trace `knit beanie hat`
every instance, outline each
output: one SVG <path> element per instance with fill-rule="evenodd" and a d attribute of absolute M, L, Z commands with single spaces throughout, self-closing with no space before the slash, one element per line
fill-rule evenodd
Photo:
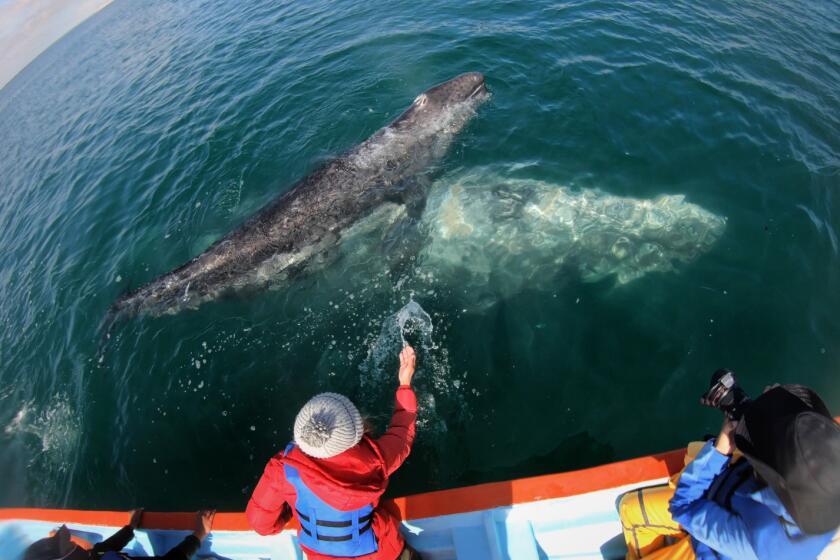
<path fill-rule="evenodd" d="M 364 432 L 363 420 L 357 408 L 347 397 L 334 393 L 322 393 L 309 400 L 298 413 L 293 430 L 295 443 L 305 454 L 317 458 L 331 458 L 353 447 L 360 442 Z"/>

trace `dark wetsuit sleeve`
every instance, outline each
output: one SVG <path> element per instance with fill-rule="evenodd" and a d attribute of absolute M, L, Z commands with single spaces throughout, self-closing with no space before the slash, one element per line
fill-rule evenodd
<path fill-rule="evenodd" d="M 118 552 L 127 546 L 134 536 L 134 532 L 131 526 L 127 525 L 119 530 L 119 531 L 107 539 L 93 546 L 91 556 L 95 558 L 104 553 L 110 551 Z"/>
<path fill-rule="evenodd" d="M 188 560 L 192 558 L 202 545 L 198 538 L 191 534 L 190 534 L 180 543 L 168 552 L 162 558 L 165 560 Z"/>

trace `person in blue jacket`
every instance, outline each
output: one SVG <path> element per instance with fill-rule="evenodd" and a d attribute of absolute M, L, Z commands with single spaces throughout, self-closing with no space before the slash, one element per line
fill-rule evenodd
<path fill-rule="evenodd" d="M 795 560 L 838 558 L 840 515 L 840 428 L 819 396 L 809 388 L 799 385 L 778 385 L 768 389 L 746 408 L 740 421 L 725 420 L 719 436 L 708 441 L 681 474 L 674 490 L 664 487 L 636 491 L 622 499 L 621 510 L 625 533 L 647 535 L 660 531 L 659 539 L 635 540 L 648 545 L 634 547 L 632 539 L 628 538 L 628 558 L 661 559 L 690 558 L 724 560 Z M 649 526 L 634 525 L 627 513 L 635 506 Z M 663 494 L 669 495 L 668 512 L 654 506 Z M 645 492 L 651 490 L 650 501 Z"/>

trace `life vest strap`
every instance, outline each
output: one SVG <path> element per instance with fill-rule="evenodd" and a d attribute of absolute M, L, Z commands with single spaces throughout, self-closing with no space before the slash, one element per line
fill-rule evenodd
<path fill-rule="evenodd" d="M 333 542 L 340 542 L 349 541 L 355 537 L 351 534 L 342 536 L 329 536 L 317 534 L 313 537 L 320 541 Z M 359 529 L 359 534 L 363 534 L 372 528 L 372 524 L 369 519 L 362 528 Z M 311 537 L 312 536 L 312 532 L 302 525 L 301 526 L 302 531 Z"/>
<path fill-rule="evenodd" d="M 319 526 L 337 528 L 352 527 L 352 521 L 344 521 L 340 522 L 332 521 L 317 520 L 316 524 Z M 359 518 L 358 522 L 361 524 L 367 522 L 373 518 L 373 512 L 367 515 Z M 310 523 L 310 517 L 303 514 L 296 508 L 295 510 L 298 516 L 306 522 Z"/>
<path fill-rule="evenodd" d="M 378 540 L 372 525 L 375 511 L 374 503 L 349 511 L 343 511 L 329 505 L 307 486 L 296 469 L 284 460 L 282 465 L 286 479 L 294 488 L 297 498 L 293 505 L 295 515 L 300 523 L 300 527 L 298 535 L 300 544 L 325 556 L 340 558 L 349 558 L 374 554 L 378 549 Z M 293 451 L 295 445 L 291 442 L 284 452 L 284 459 Z M 378 462 L 385 473 L 384 466 L 380 458 Z M 378 450 L 372 445 L 374 452 L 379 457 Z"/>

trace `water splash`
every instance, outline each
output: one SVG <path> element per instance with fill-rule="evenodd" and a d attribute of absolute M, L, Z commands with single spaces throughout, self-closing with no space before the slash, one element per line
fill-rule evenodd
<path fill-rule="evenodd" d="M 394 386 L 393 382 L 398 364 L 398 354 L 406 344 L 411 344 L 417 355 L 417 370 L 412 384 L 418 397 L 418 429 L 422 437 L 446 432 L 448 428 L 444 416 L 438 412 L 440 403 L 447 404 L 454 400 L 460 400 L 457 383 L 450 383 L 450 371 L 448 351 L 434 341 L 434 326 L 431 316 L 413 298 L 399 310 L 384 319 L 378 336 L 369 345 L 366 359 L 360 365 L 362 398 L 367 402 L 387 400 Z"/>
<path fill-rule="evenodd" d="M 432 338 L 433 332 L 433 326 L 431 316 L 415 301 L 412 298 L 408 303 L 396 313 L 396 318 L 403 346 L 410 344 L 406 338 L 406 334 L 412 339 L 418 337 L 422 344 L 428 347 L 433 347 L 433 342 Z"/>
<path fill-rule="evenodd" d="M 62 473 L 69 469 L 72 454 L 78 445 L 80 436 L 80 422 L 77 414 L 71 405 L 66 394 L 57 394 L 48 405 L 40 409 L 32 402 L 25 402 L 4 430 L 5 437 L 22 437 L 26 445 L 31 448 L 32 456 L 29 466 L 39 466 Z"/>

